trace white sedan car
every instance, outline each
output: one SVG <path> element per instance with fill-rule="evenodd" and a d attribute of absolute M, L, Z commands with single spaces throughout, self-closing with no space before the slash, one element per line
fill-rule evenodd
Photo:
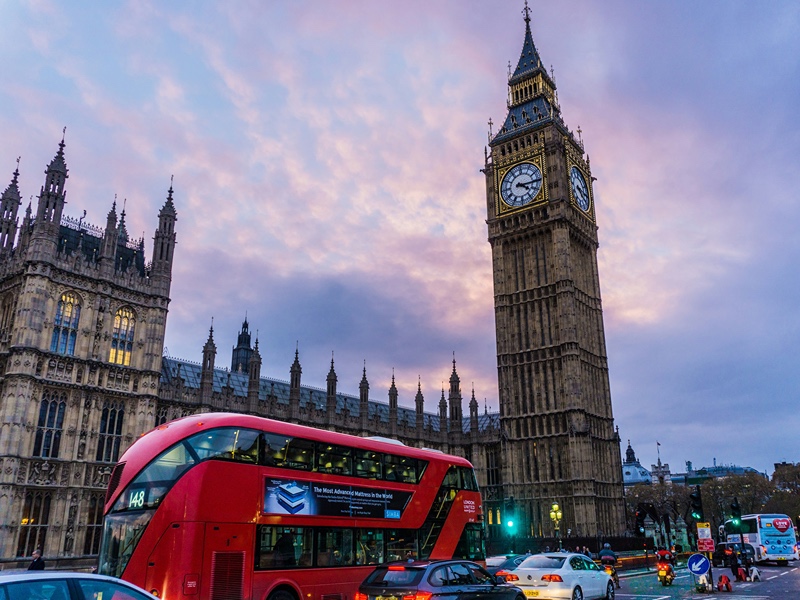
<path fill-rule="evenodd" d="M 514 570 L 504 575 L 506 581 L 521 588 L 527 598 L 569 600 L 615 600 L 615 588 L 610 576 L 594 562 L 582 554 L 576 554 L 556 552 L 532 555 L 526 559 Z"/>

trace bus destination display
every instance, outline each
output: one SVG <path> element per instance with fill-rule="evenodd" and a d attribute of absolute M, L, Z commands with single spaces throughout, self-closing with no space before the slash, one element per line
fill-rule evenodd
<path fill-rule="evenodd" d="M 413 494 L 409 492 L 402 491 L 338 485 L 329 483 L 267 478 L 265 482 L 264 507 L 264 514 L 308 515 L 400 519 Z"/>

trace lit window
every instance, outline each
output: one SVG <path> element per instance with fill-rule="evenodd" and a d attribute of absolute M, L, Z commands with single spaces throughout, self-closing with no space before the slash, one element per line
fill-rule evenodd
<path fill-rule="evenodd" d="M 35 550 L 44 548 L 48 526 L 51 501 L 51 494 L 47 492 L 28 492 L 25 497 L 18 541 L 17 556 L 29 556 Z"/>
<path fill-rule="evenodd" d="M 111 348 L 109 358 L 109 362 L 126 366 L 130 366 L 131 354 L 133 345 L 135 322 L 135 317 L 133 311 L 127 307 L 123 307 L 116 312 L 114 320 L 114 324 Z"/>
<path fill-rule="evenodd" d="M 77 296 L 71 292 L 67 292 L 62 295 L 58 305 L 54 323 L 51 344 L 51 352 L 68 355 L 74 355 L 77 336 L 78 324 L 80 316 L 80 302 Z"/>

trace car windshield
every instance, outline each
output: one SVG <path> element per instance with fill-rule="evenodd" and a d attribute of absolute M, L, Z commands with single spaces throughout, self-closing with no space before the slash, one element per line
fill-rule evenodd
<path fill-rule="evenodd" d="M 386 567 L 379 567 L 364 580 L 364 585 L 379 585 L 387 587 L 416 585 L 420 581 L 425 570 L 421 568 L 408 567 L 401 565 L 393 565 Z"/>
<path fill-rule="evenodd" d="M 521 568 L 560 569 L 564 563 L 566 556 L 533 555 L 523 561 L 519 567 Z"/>

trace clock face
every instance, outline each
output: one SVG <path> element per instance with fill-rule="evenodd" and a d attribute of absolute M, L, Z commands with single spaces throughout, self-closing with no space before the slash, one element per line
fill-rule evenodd
<path fill-rule="evenodd" d="M 570 172 L 570 179 L 574 198 L 579 207 L 584 211 L 588 211 L 590 202 L 588 187 L 585 179 L 582 173 L 577 167 L 573 166 Z"/>
<path fill-rule="evenodd" d="M 520 207 L 529 203 L 536 197 L 540 190 L 542 185 L 542 175 L 540 169 L 535 165 L 531 163 L 520 163 L 511 168 L 503 178 L 501 186 L 501 197 L 506 204 L 512 207 Z"/>

